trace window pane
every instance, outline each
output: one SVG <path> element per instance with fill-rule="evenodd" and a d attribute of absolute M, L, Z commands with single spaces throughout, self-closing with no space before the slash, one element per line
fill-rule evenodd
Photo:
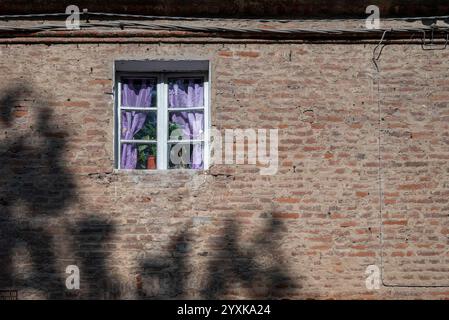
<path fill-rule="evenodd" d="M 169 102 L 169 108 L 176 108 L 199 107 L 204 107 L 204 88 L 203 79 L 199 78 L 168 78 Z"/>
<path fill-rule="evenodd" d="M 169 140 L 202 140 L 204 132 L 204 111 L 169 111 L 169 123 L 168 134 Z"/>
<path fill-rule="evenodd" d="M 141 108 L 148 107 L 157 107 L 157 83 L 156 79 L 128 79 L 124 78 L 126 79 L 122 79 L 121 100 L 121 105 L 124 107 L 137 107 Z"/>
<path fill-rule="evenodd" d="M 125 143 L 123 143 L 121 153 L 121 169 L 133 169 L 148 170 L 157 169 L 156 163 L 157 147 L 157 143 L 151 144 Z"/>
<path fill-rule="evenodd" d="M 203 169 L 203 143 L 202 142 L 198 143 L 191 144 L 187 143 L 169 143 L 169 169 Z"/>
<path fill-rule="evenodd" d="M 157 115 L 156 111 L 143 112 L 133 111 L 122 111 L 121 122 L 121 139 L 128 140 L 157 140 Z"/>

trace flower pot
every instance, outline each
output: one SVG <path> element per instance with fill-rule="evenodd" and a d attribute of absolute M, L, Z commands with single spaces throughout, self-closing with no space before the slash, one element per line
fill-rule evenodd
<path fill-rule="evenodd" d="M 147 161 L 147 169 L 156 169 L 156 157 L 154 156 L 148 156 Z"/>

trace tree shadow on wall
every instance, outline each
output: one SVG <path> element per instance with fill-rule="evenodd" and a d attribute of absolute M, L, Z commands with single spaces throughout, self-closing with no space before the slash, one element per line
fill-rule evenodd
<path fill-rule="evenodd" d="M 64 235 L 64 214 L 70 205 L 78 200 L 74 178 L 64 160 L 64 153 L 67 149 L 68 132 L 54 120 L 48 101 L 37 96 L 29 85 L 21 84 L 10 88 L 0 95 L 0 124 L 2 128 L 3 142 L 0 147 L 0 289 L 15 289 L 22 290 L 29 289 L 45 293 L 48 298 L 53 299 L 64 298 L 66 294 L 64 272 L 57 263 L 56 245 L 65 240 Z M 98 231 L 98 221 L 89 218 L 80 223 L 82 229 L 95 235 Z M 32 108 L 36 109 L 38 118 L 30 124 L 26 120 Z M 97 249 L 84 246 L 80 244 L 72 244 L 72 247 L 82 247 L 88 257 L 90 250 Z M 104 265 L 104 256 L 99 256 L 93 263 Z M 104 223 L 105 233 L 109 233 L 113 228 Z M 93 230 L 89 226 L 92 222 L 97 228 Z M 89 264 L 85 259 L 81 259 L 83 265 Z M 75 261 L 76 257 L 68 257 Z"/>
<path fill-rule="evenodd" d="M 137 283 L 137 296 L 141 298 L 160 299 L 167 299 L 181 297 L 184 293 L 187 280 L 191 272 L 187 266 L 187 261 L 189 254 L 189 249 L 192 236 L 187 228 L 179 233 L 170 243 L 168 249 L 172 253 L 168 256 L 161 256 L 145 260 L 141 264 L 141 269 L 138 276 Z"/>
<path fill-rule="evenodd" d="M 281 232 L 284 227 L 282 221 L 274 219 L 267 219 L 267 223 L 255 237 L 249 245 L 239 240 L 238 223 L 234 220 L 226 220 L 223 233 L 213 245 L 213 252 L 208 258 L 206 273 L 200 276 L 204 277 L 200 283 L 205 283 L 200 293 L 202 299 L 218 299 L 235 294 L 237 288 L 244 296 L 260 299 L 280 298 L 285 294 L 285 290 L 295 285 L 284 262 L 280 259 L 281 255 L 279 251 L 279 240 L 282 236 Z M 163 256 L 148 259 L 142 262 L 139 275 L 142 279 L 138 281 L 140 285 L 138 295 L 142 298 L 158 299 L 177 298 L 185 298 L 188 294 L 188 284 L 190 277 L 193 273 L 189 264 L 189 258 L 195 259 L 191 252 L 191 243 L 194 239 L 187 226 L 170 244 L 171 256 Z"/>
<path fill-rule="evenodd" d="M 115 232 L 115 227 L 106 221 L 93 216 L 79 222 L 72 227 L 70 231 L 73 238 L 72 245 L 72 251 L 74 252 L 82 277 L 83 299 L 116 299 L 121 297 L 121 288 L 117 285 L 117 281 L 109 273 L 110 266 L 107 265 L 108 258 L 107 255 L 110 251 L 109 242 L 112 236 Z"/>
<path fill-rule="evenodd" d="M 292 286 L 292 279 L 288 272 L 287 266 L 283 263 L 279 249 L 279 240 L 282 235 L 281 232 L 284 227 L 282 221 L 274 219 L 267 219 L 267 223 L 251 242 L 252 244 L 248 247 L 238 242 L 239 232 L 237 223 L 233 220 L 226 221 L 224 234 L 216 245 L 217 251 L 217 256 L 210 261 L 207 274 L 208 278 L 206 286 L 202 292 L 204 298 L 211 299 L 218 299 L 232 290 L 234 285 L 238 283 L 241 289 L 247 291 L 252 298 L 267 299 L 281 297 L 284 289 Z"/>
<path fill-rule="evenodd" d="M 14 289 L 23 290 L 34 290 L 52 299 L 71 298 L 121 298 L 120 288 L 109 288 L 117 281 L 106 271 L 112 269 L 107 266 L 109 249 L 113 248 L 110 243 L 115 231 L 115 226 L 92 212 L 86 218 L 67 217 L 68 209 L 79 200 L 74 177 L 64 159 L 69 135 L 65 127 L 54 120 L 48 101 L 37 96 L 29 86 L 22 84 L 0 94 L 0 120 L 2 140 L 0 150 L 0 289 Z M 218 299 L 227 295 L 238 285 L 253 297 L 262 298 L 278 297 L 283 289 L 291 284 L 291 279 L 283 262 L 279 260 L 278 245 L 284 227 L 281 221 L 267 219 L 267 224 L 250 244 L 240 242 L 238 222 L 226 219 L 223 234 L 218 236 L 210 253 L 200 253 L 200 257 L 192 257 L 192 244 L 195 239 L 188 226 L 172 239 L 169 245 L 170 255 L 147 259 L 141 262 L 137 288 L 138 295 L 143 298 L 173 298 L 187 296 L 193 274 L 189 261 L 197 258 L 207 264 L 205 270 L 201 297 Z M 75 264 L 80 268 L 82 293 L 68 293 L 65 284 L 65 264 Z M 30 106 L 20 106 L 24 102 L 36 109 L 38 117 L 31 124 L 26 122 Z M 56 248 L 62 246 L 69 249 L 70 253 L 60 257 Z M 263 257 L 272 257 L 265 262 Z"/>

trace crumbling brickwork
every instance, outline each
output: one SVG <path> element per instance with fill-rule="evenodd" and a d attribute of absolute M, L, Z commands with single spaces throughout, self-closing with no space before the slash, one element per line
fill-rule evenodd
<path fill-rule="evenodd" d="M 385 48 L 376 72 L 371 59 L 374 45 L 352 44 L 175 44 L 108 44 L 2 45 L 0 65 L 1 138 L 0 255 L 0 287 L 18 289 L 20 298 L 285 298 L 291 299 L 392 298 L 448 298 L 449 288 L 430 287 L 449 285 L 447 242 L 448 236 L 447 142 L 449 101 L 447 76 L 449 51 L 424 51 L 418 45 L 392 45 Z M 114 172 L 113 60 L 124 59 L 207 59 L 211 61 L 211 123 L 214 128 L 279 128 L 279 168 L 276 175 L 262 176 L 255 165 L 217 165 L 206 171 Z M 384 285 L 378 290 L 367 290 L 365 269 L 370 265 L 376 265 L 383 270 Z M 65 267 L 72 264 L 79 266 L 81 274 L 81 290 L 70 291 L 65 288 Z"/>

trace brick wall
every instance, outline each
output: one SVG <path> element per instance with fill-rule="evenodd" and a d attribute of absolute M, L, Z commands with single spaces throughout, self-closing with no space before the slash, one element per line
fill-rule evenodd
<path fill-rule="evenodd" d="M 0 65 L 1 150 L 0 185 L 0 287 L 18 289 L 20 298 L 309 298 L 317 299 L 366 298 L 449 298 L 449 288 L 431 288 L 449 284 L 447 243 L 448 239 L 447 161 L 448 153 L 448 51 L 424 51 L 417 45 L 390 45 L 383 51 L 378 75 L 371 62 L 373 45 L 353 44 L 143 44 L 122 44 L 2 45 Z M 277 175 L 263 176 L 251 165 L 215 165 L 207 172 L 181 172 L 113 173 L 113 60 L 122 58 L 151 59 L 211 59 L 212 125 L 216 128 L 279 128 L 279 168 Z M 365 270 L 370 264 L 383 268 L 384 285 L 378 290 L 367 291 Z M 81 291 L 65 290 L 65 267 L 71 264 L 79 265 L 81 273 Z M 379 182 L 379 154 L 381 158 L 381 186 Z"/>

